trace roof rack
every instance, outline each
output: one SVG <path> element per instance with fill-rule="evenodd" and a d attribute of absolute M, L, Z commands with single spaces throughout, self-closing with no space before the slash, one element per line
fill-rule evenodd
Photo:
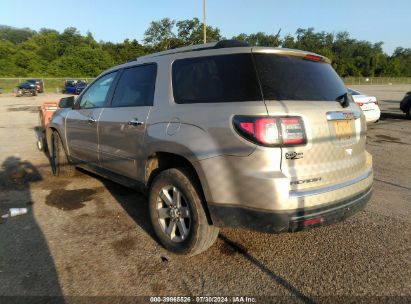
<path fill-rule="evenodd" d="M 135 59 L 131 59 L 127 62 L 149 58 L 179 53 L 204 50 L 211 49 L 216 49 L 236 47 L 249 47 L 250 45 L 246 42 L 234 40 L 222 40 L 218 42 L 209 43 L 205 44 L 193 45 L 188 46 L 164 51 L 151 54 L 139 57 Z"/>

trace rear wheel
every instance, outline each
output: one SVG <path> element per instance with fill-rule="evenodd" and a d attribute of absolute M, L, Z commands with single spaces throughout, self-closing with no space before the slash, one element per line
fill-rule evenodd
<path fill-rule="evenodd" d="M 75 176 L 76 172 L 75 168 L 69 161 L 60 137 L 57 131 L 54 131 L 52 135 L 52 142 L 53 148 L 50 155 L 51 159 L 51 163 L 53 175 L 57 177 L 71 177 Z"/>
<path fill-rule="evenodd" d="M 409 105 L 406 111 L 406 117 L 407 119 L 411 119 L 411 105 Z"/>
<path fill-rule="evenodd" d="M 199 254 L 209 248 L 215 241 L 218 235 L 218 228 L 208 224 L 207 217 L 202 202 L 200 189 L 192 182 L 195 180 L 190 171 L 184 168 L 173 168 L 161 172 L 154 180 L 150 189 L 149 205 L 151 221 L 155 232 L 161 243 L 168 250 L 178 254 L 184 254 L 192 256 Z"/>

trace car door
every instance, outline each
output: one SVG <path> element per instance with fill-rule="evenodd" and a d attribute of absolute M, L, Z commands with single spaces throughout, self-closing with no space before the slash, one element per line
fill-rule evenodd
<path fill-rule="evenodd" d="M 100 163 L 103 168 L 124 176 L 138 180 L 142 179 L 144 171 L 143 165 L 144 151 L 143 145 L 147 119 L 151 108 L 153 104 L 156 75 L 157 68 L 155 64 L 145 64 L 124 69 L 119 79 L 112 99 L 111 106 L 103 111 L 100 117 L 98 126 L 99 136 L 99 153 Z"/>
<path fill-rule="evenodd" d="M 72 110 L 68 114 L 66 118 L 66 133 L 68 149 L 71 156 L 81 163 L 94 164 L 98 164 L 98 139 L 97 132 L 98 120 L 102 112 L 103 107 L 109 99 L 110 94 L 112 94 L 111 88 L 117 74 L 117 72 L 113 72 L 103 76 L 98 79 L 80 96 Z"/>

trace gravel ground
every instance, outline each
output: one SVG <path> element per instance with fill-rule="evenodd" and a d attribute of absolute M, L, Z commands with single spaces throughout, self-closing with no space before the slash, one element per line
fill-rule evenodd
<path fill-rule="evenodd" d="M 381 121 L 370 126 L 368 132 L 368 150 L 373 154 L 375 174 L 374 195 L 364 211 L 345 221 L 334 225 L 292 234 L 265 234 L 240 230 L 222 229 L 215 245 L 199 256 L 188 258 L 168 254 L 156 241 L 148 219 L 146 199 L 143 195 L 88 173 L 80 172 L 78 177 L 68 179 L 52 177 L 46 156 L 37 150 L 35 144 L 35 127 L 37 123 L 37 107 L 42 101 L 58 99 L 61 95 L 54 94 L 18 98 L 4 94 L 0 96 L 0 214 L 5 213 L 9 207 L 28 207 L 29 213 L 0 223 L 0 296 L 64 296 L 69 303 L 72 296 L 196 296 L 200 295 L 219 296 L 262 296 L 259 302 L 272 301 L 295 302 L 356 301 L 411 302 L 411 231 L 410 227 L 411 201 L 411 124 L 397 109 L 402 96 L 411 86 L 388 86 L 352 86 L 356 89 L 378 97 L 383 113 Z"/>

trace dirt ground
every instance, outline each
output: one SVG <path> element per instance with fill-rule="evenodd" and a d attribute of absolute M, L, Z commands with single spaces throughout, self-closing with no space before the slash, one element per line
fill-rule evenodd
<path fill-rule="evenodd" d="M 341 296 L 345 299 L 384 299 L 407 302 L 411 300 L 411 123 L 398 109 L 399 103 L 405 92 L 411 90 L 411 86 L 387 86 L 353 86 L 353 88 L 377 96 L 383 112 L 380 122 L 369 126 L 367 148 L 373 155 L 375 172 L 374 195 L 364 211 L 345 221 L 334 225 L 292 234 L 265 234 L 240 230 L 222 229 L 215 245 L 199 256 L 188 258 L 169 254 L 157 242 L 149 222 L 146 198 L 141 194 L 85 172 L 80 172 L 78 177 L 68 179 L 52 177 L 47 157 L 36 148 L 35 128 L 38 123 L 37 108 L 43 100 L 58 100 L 62 95 L 52 94 L 18 98 L 4 94 L 0 96 L 0 214 L 5 214 L 10 207 L 27 207 L 28 214 L 8 219 L 0 223 L 0 296 L 146 296 L 163 295 L 196 296 L 200 295 L 219 296 L 268 296 L 289 301 L 310 302 Z"/>

